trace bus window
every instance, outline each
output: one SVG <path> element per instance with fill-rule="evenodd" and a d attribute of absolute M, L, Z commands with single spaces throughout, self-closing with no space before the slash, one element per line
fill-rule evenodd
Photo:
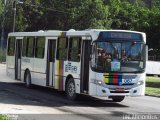
<path fill-rule="evenodd" d="M 34 37 L 31 37 L 27 38 L 27 51 L 26 56 L 29 57 L 33 57 L 34 53 L 33 55 L 34 42 Z"/>
<path fill-rule="evenodd" d="M 63 37 L 64 38 L 59 38 L 58 42 L 57 51 L 57 59 L 60 60 L 66 60 L 67 58 L 67 53 L 68 43 L 68 39 Z"/>
<path fill-rule="evenodd" d="M 26 52 L 27 48 L 26 50 L 27 46 L 27 39 L 26 36 L 23 40 L 23 44 L 22 55 L 24 57 L 26 57 Z"/>
<path fill-rule="evenodd" d="M 45 37 L 38 37 L 37 39 L 36 37 L 36 42 L 35 53 L 35 57 L 38 58 L 44 58 L 45 44 Z"/>
<path fill-rule="evenodd" d="M 75 38 L 70 38 L 69 51 L 69 61 L 73 61 L 78 62 L 80 61 L 80 57 L 81 47 L 81 38 L 77 37 L 73 37 Z"/>
<path fill-rule="evenodd" d="M 7 52 L 8 56 L 14 56 L 15 48 L 15 38 L 14 37 L 10 37 L 8 40 L 8 51 Z"/>

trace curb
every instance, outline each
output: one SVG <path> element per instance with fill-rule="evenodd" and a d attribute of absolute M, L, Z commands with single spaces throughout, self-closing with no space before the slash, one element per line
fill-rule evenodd
<path fill-rule="evenodd" d="M 148 96 L 160 98 L 160 96 L 153 95 L 145 94 L 145 96 Z"/>
<path fill-rule="evenodd" d="M 6 62 L 0 62 L 0 64 L 6 64 Z"/>

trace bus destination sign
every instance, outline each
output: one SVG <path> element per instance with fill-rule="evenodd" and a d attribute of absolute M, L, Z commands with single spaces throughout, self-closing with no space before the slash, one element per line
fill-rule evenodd
<path fill-rule="evenodd" d="M 131 39 L 132 38 L 131 34 L 125 33 L 111 33 L 111 38 L 124 38 Z"/>
<path fill-rule="evenodd" d="M 114 32 L 101 32 L 99 36 L 98 41 L 114 40 L 128 40 L 141 41 L 142 39 L 142 35 L 137 33 L 123 32 L 116 32 L 112 31 Z"/>

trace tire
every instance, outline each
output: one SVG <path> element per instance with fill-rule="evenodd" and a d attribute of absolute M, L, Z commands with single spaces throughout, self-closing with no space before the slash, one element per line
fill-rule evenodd
<path fill-rule="evenodd" d="M 109 98 L 112 98 L 112 101 L 115 102 L 120 102 L 124 100 L 125 96 L 114 96 Z"/>
<path fill-rule="evenodd" d="M 29 71 L 27 71 L 25 75 L 25 85 L 27 88 L 31 88 L 32 87 L 31 82 L 31 76 Z"/>
<path fill-rule="evenodd" d="M 68 99 L 73 101 L 77 99 L 76 88 L 75 87 L 75 83 L 73 78 L 70 78 L 68 82 L 67 81 L 66 90 L 65 89 L 67 96 Z"/>

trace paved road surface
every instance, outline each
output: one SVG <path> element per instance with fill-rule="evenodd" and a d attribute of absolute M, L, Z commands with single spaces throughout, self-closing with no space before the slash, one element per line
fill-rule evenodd
<path fill-rule="evenodd" d="M 80 100 L 75 102 L 67 100 L 64 92 L 59 92 L 55 90 L 47 88 L 35 86 L 31 89 L 25 88 L 24 84 L 18 81 L 13 80 L 6 76 L 6 66 L 0 63 L 0 113 L 6 114 L 13 119 L 18 119 L 31 120 L 29 119 L 39 120 L 56 119 L 75 120 L 119 120 L 132 118 L 133 119 L 160 119 L 160 98 L 154 97 L 145 96 L 141 97 L 127 97 L 123 102 L 119 103 L 114 103 L 110 100 L 106 98 L 101 99 L 85 96 L 81 96 Z"/>

